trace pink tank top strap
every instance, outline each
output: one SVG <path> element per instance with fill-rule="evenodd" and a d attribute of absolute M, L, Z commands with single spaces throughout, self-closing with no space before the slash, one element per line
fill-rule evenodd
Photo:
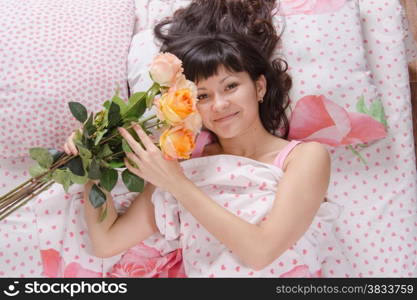
<path fill-rule="evenodd" d="M 203 130 L 205 131 L 201 131 L 199 135 L 197 136 L 195 149 L 193 151 L 191 155 L 192 158 L 194 158 L 202 156 L 204 149 L 204 147 L 208 144 L 212 143 L 214 140 L 212 134 L 208 131 Z"/>
<path fill-rule="evenodd" d="M 293 148 L 298 144 L 302 142 L 303 141 L 297 140 L 293 140 L 282 149 L 277 156 L 274 161 L 274 165 L 275 165 L 282 169 L 283 168 L 283 164 L 286 158 Z"/>

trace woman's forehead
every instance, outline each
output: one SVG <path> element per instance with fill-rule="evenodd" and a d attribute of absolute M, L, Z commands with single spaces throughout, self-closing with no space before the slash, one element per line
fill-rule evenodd
<path fill-rule="evenodd" d="M 215 74 L 214 74 L 208 78 L 199 80 L 196 85 L 204 85 L 204 83 L 212 82 L 213 83 L 223 83 L 227 78 L 232 77 L 237 77 L 239 78 L 245 76 L 246 72 L 242 71 L 243 72 L 237 72 L 229 69 L 223 66 L 219 66 Z"/>

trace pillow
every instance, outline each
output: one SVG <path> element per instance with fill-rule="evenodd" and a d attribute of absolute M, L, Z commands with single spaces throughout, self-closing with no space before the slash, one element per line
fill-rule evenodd
<path fill-rule="evenodd" d="M 363 208 L 362 197 L 368 197 L 367 172 L 373 164 L 373 160 L 368 159 L 368 153 L 375 150 L 376 145 L 387 136 L 384 109 L 385 103 L 381 103 L 372 73 L 367 62 L 360 17 L 359 3 L 355 0 L 335 0 L 331 1 L 304 1 L 311 6 L 306 10 L 300 5 L 292 10 L 285 7 L 293 2 L 283 1 L 279 15 L 275 18 L 276 26 L 284 28 L 281 43 L 277 48 L 276 57 L 283 56 L 288 63 L 293 80 L 293 86 L 290 92 L 291 104 L 289 138 L 310 141 L 318 141 L 327 147 L 331 155 L 331 176 L 326 197 L 328 201 L 344 205 L 344 211 L 335 225 L 335 234 L 339 238 L 323 250 L 329 254 L 342 247 L 343 256 L 328 259 L 323 266 L 324 277 L 355 277 L 366 269 L 358 264 L 351 246 L 353 241 L 361 241 L 362 236 L 350 233 L 359 229 L 353 226 L 360 222 L 360 228 L 368 229 L 362 224 L 370 219 L 357 211 L 359 205 Z M 364 254 L 362 259 L 370 261 L 376 252 L 371 250 L 369 254 Z M 369 203 L 375 204 L 375 195 L 370 195 Z M 347 269 L 344 263 L 347 259 L 353 270 Z"/>
<path fill-rule="evenodd" d="M 399 9 L 401 13 L 401 19 L 404 32 L 404 40 L 406 52 L 407 61 L 408 63 L 412 62 L 417 59 L 417 43 L 415 39 L 414 38 L 413 33 L 410 29 L 406 11 L 402 5 L 399 8 Z M 393 4 L 398 4 L 398 3 L 394 3 L 396 2 L 395 0 Z"/>
<path fill-rule="evenodd" d="M 349 0 L 330 1 L 326 6 L 324 1 L 307 1 L 300 5 L 295 6 L 292 1 L 283 1 L 275 21 L 278 28 L 284 28 L 281 43 L 277 48 L 276 57 L 282 56 L 287 61 L 294 85 L 290 91 L 291 106 L 290 133 L 290 139 L 309 141 L 318 141 L 326 145 L 335 147 L 369 142 L 386 136 L 384 125 L 362 111 L 357 111 L 356 106 L 361 103 L 368 105 L 377 101 L 377 90 L 372 81 L 371 74 L 366 62 L 359 16 L 359 9 L 357 1 Z M 346 158 L 353 158 L 354 153 L 344 151 L 344 147 L 339 147 Z"/>
<path fill-rule="evenodd" d="M 171 16 L 173 12 L 180 8 L 188 5 L 192 1 L 188 0 L 175 1 L 169 0 L 149 0 L 145 1 L 137 0 L 135 2 L 136 21 L 137 20 L 136 26 L 138 30 L 132 39 L 128 57 L 128 80 L 131 93 L 142 91 L 146 91 L 152 83 L 148 71 L 152 60 L 159 51 L 161 45 L 154 36 L 153 31 L 154 26 L 160 21 L 165 18 Z"/>
<path fill-rule="evenodd" d="M 62 0 L 25 1 L 3 0 L 0 9 L 1 19 L 0 48 L 0 156 L 6 158 L 27 156 L 29 147 L 50 147 L 61 149 L 65 140 L 73 130 L 80 126 L 70 113 L 67 102 L 77 101 L 85 105 L 89 112 L 101 109 L 101 104 L 114 95 L 116 88 L 120 86 L 120 95 L 127 99 L 127 56 L 134 25 L 134 6 L 132 0 Z"/>

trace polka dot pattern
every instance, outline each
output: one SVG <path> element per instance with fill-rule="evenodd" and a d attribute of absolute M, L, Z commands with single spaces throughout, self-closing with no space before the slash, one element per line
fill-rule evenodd
<path fill-rule="evenodd" d="M 347 148 L 331 149 L 332 173 L 327 200 L 344 207 L 343 212 L 334 225 L 332 234 L 337 235 L 333 243 L 325 244 L 323 255 L 333 254 L 322 265 L 322 275 L 326 277 L 417 277 L 417 269 L 416 174 L 412 132 L 410 94 L 408 89 L 407 62 L 416 58 L 416 49 L 404 22 L 404 12 L 398 1 L 358 0 L 360 10 L 350 10 L 354 17 L 354 24 L 345 30 L 348 18 L 341 15 L 337 26 L 323 25 L 321 34 L 334 37 L 333 44 L 317 44 L 312 38 L 312 28 L 319 29 L 313 18 L 336 18 L 336 13 L 317 16 L 298 16 L 302 32 L 298 39 L 307 41 L 301 46 L 288 43 L 287 59 L 293 61 L 291 72 L 294 72 L 294 102 L 305 93 L 323 93 L 350 111 L 354 111 L 356 97 L 368 86 L 369 99 L 380 99 L 383 103 L 388 123 L 388 137 L 371 143 L 359 152 L 368 161 L 366 166 Z M 33 163 L 27 156 L 27 148 L 37 146 L 61 146 L 64 139 L 78 124 L 74 119 L 63 118 L 68 100 L 80 101 L 92 110 L 97 110 L 100 104 L 114 93 L 113 82 L 120 82 L 122 95 L 127 95 L 124 85 L 126 58 L 133 25 L 131 1 L 96 1 L 86 0 L 58 1 L 36 0 L 21 2 L 5 0 L 0 8 L 3 17 L 0 23 L 0 44 L 7 45 L 0 49 L 0 109 L 1 113 L 0 154 L 0 195 L 28 178 L 27 168 Z M 79 263 L 86 269 L 77 274 L 100 274 L 104 277 L 121 256 L 102 260 L 92 256 L 82 217 L 82 204 L 76 186 L 68 196 L 57 184 L 4 221 L 0 222 L 0 277 L 31 277 L 44 276 L 45 262 L 40 254 L 49 249 L 56 249 L 65 261 L 64 268 L 56 276 L 61 276 L 70 263 Z M 156 19 L 170 14 L 177 5 L 183 5 L 188 1 L 136 0 L 137 30 L 141 33 L 150 28 Z M 130 204 L 132 197 L 120 190 L 115 197 L 118 209 L 122 211 Z M 137 78 L 135 90 L 142 90 L 148 86 L 146 74 Z M 356 39 L 346 48 L 340 43 L 348 39 L 335 39 L 342 33 Z M 150 44 L 141 42 L 132 45 L 129 56 L 133 51 L 140 52 Z M 150 52 L 135 62 L 148 64 L 155 53 Z M 325 50 L 327 55 L 315 54 L 316 61 L 306 60 L 317 49 Z M 354 79 L 363 81 L 351 83 L 342 76 L 355 75 Z M 342 67 L 332 75 L 328 66 Z M 358 23 L 362 32 L 362 41 L 357 38 Z M 279 268 L 295 261 L 280 261 Z M 344 265 L 342 258 L 348 258 L 349 266 Z M 228 267 L 219 265 L 219 271 L 225 271 Z M 308 249 L 300 249 L 300 254 L 308 253 Z M 83 99 L 71 99 L 80 95 L 82 90 Z M 95 26 L 81 26 L 87 21 Z M 152 34 L 149 30 L 147 34 L 153 44 Z M 294 45 L 299 47 L 300 52 L 294 52 Z M 336 58 L 342 53 L 346 54 L 344 58 Z M 349 67 L 343 60 L 352 61 Z M 345 52 L 350 47 L 356 52 Z M 323 55 L 328 57 L 320 64 Z M 322 71 L 328 76 L 322 79 Z"/>
<path fill-rule="evenodd" d="M 325 257 L 323 249 L 333 237 L 333 222 L 340 215 L 340 206 L 334 203 L 322 203 L 316 216 L 307 231 L 294 245 L 266 267 L 256 271 L 241 262 L 238 257 L 209 232 L 180 204 L 173 198 L 171 194 L 157 188 L 151 198 L 154 205 L 156 222 L 159 232 L 145 240 L 143 244 L 155 248 L 164 253 L 171 249 L 172 245 L 160 244 L 159 240 L 163 239 L 178 243 L 178 247 L 182 247 L 183 260 L 185 273 L 188 277 L 282 277 L 290 274 L 294 277 L 301 276 L 312 277 L 321 275 L 321 263 L 330 256 L 334 256 L 339 250 L 335 248 L 332 253 L 326 252 Z M 243 157 L 228 155 L 218 155 L 197 158 L 180 163 L 185 175 L 208 196 L 231 213 L 252 224 L 259 224 L 267 220 L 276 197 L 276 190 L 283 173 L 281 168 Z M 292 149 L 296 144 L 289 144 L 288 150 Z M 300 274 L 300 267 L 305 273 Z M 164 247 L 170 246 L 168 250 Z"/>
<path fill-rule="evenodd" d="M 351 112 L 356 111 L 355 106 L 359 96 L 364 95 L 367 106 L 376 99 L 382 101 L 388 121 L 388 134 L 386 138 L 369 143 L 360 153 L 366 160 L 368 164 L 364 166 L 348 147 L 330 148 L 332 159 L 332 176 L 328 192 L 329 200 L 344 206 L 344 213 L 337 223 L 336 230 L 338 238 L 333 245 L 341 247 L 353 270 L 348 272 L 337 258 L 323 263 L 323 275 L 329 277 L 392 276 L 401 277 L 416 276 L 417 233 L 416 212 L 416 174 L 412 135 L 411 109 L 406 62 L 417 58 L 416 46 L 409 31 L 404 11 L 398 1 L 383 1 L 359 0 L 346 2 L 346 6 L 340 11 L 317 15 L 294 15 L 286 18 L 286 31 L 278 51 L 288 60 L 294 83 L 291 97 L 295 102 L 303 96 L 310 94 L 322 94 Z M 160 19 L 170 14 L 172 7 L 157 0 L 149 0 L 147 4 L 147 10 L 142 10 L 143 18 L 141 36 L 142 43 L 132 44 L 132 49 L 143 49 L 143 45 L 151 44 L 155 51 L 135 61 L 131 60 L 130 68 L 136 63 L 147 64 L 158 50 L 158 45 L 154 43 L 151 30 L 147 30 Z M 131 76 L 136 76 L 135 89 L 140 90 L 148 85 L 146 74 L 132 71 Z M 284 20 L 277 17 L 274 23 L 279 27 Z"/>
<path fill-rule="evenodd" d="M 0 156 L 6 158 L 26 156 L 29 147 L 61 147 L 65 139 L 79 124 L 71 115 L 67 102 L 76 101 L 83 103 L 89 111 L 99 111 L 102 103 L 114 94 L 119 85 L 122 97 L 127 97 L 126 71 L 126 60 L 134 25 L 134 7 L 132 1 L 90 0 L 70 0 L 62 1 L 40 0 L 22 1 L 5 0 L 0 7 L 2 18 L 0 22 L 0 96 Z"/>
<path fill-rule="evenodd" d="M 407 277 L 416 276 L 417 230 L 415 215 L 417 198 L 416 174 L 412 132 L 410 94 L 408 86 L 406 35 L 402 18 L 403 11 L 398 1 L 364 1 L 346 1 L 346 6 L 338 12 L 321 16 L 301 15 L 287 16 L 285 20 L 286 26 L 280 50 L 288 61 L 294 81 L 291 98 L 295 103 L 305 95 L 323 95 L 349 112 L 356 112 L 356 102 L 363 95 L 368 106 L 377 99 L 383 103 L 388 125 L 388 137 L 367 143 L 363 149 L 357 145 L 352 147 L 366 160 L 366 166 L 347 146 L 329 147 L 332 159 L 332 172 L 328 194 L 328 200 L 344 206 L 344 212 L 336 222 L 337 238 L 333 246 L 339 245 L 351 264 L 352 272 L 347 272 L 345 268 L 336 262 L 340 259 L 330 257 L 323 265 L 323 273 L 329 277 L 370 277 L 374 276 Z M 330 26 L 324 31 L 326 22 Z"/>
<path fill-rule="evenodd" d="M 108 0 L 66 0 L 62 1 L 40 0 L 20 1 L 4 0 L 0 6 L 1 19 L 0 26 L 0 99 L 0 196 L 29 178 L 28 169 L 34 162 L 28 157 L 28 148 L 33 147 L 52 147 L 61 149 L 65 139 L 79 124 L 70 114 L 67 102 L 76 101 L 83 103 L 89 111 L 97 111 L 105 100 L 112 96 L 119 85 L 122 97 L 127 97 L 127 56 L 134 25 L 134 3 L 129 0 L 112 1 Z M 72 231 L 64 232 L 70 214 L 75 214 L 70 208 L 68 198 L 59 184 L 30 202 L 22 209 L 0 222 L 0 277 L 35 277 L 44 276 L 43 263 L 40 250 L 52 248 L 64 250 L 64 237 Z M 94 262 L 102 269 L 103 262 L 95 258 Z M 68 262 L 76 261 L 76 252 L 71 258 Z M 80 251 L 82 242 L 73 251 Z"/>

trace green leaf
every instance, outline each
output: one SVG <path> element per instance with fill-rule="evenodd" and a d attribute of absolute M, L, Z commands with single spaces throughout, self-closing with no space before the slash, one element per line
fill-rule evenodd
<path fill-rule="evenodd" d="M 91 204 L 92 204 L 94 208 L 97 208 L 104 204 L 106 201 L 106 196 L 104 192 L 95 184 L 94 184 L 91 189 L 89 195 L 89 200 Z"/>
<path fill-rule="evenodd" d="M 111 101 L 107 100 L 106 100 L 103 105 L 103 106 L 107 111 L 109 109 Z"/>
<path fill-rule="evenodd" d="M 103 130 L 108 125 L 107 114 L 108 114 L 108 110 L 105 109 L 96 113 L 93 122 L 93 124 L 97 129 L 99 131 Z"/>
<path fill-rule="evenodd" d="M 87 111 L 86 109 L 81 103 L 77 102 L 69 102 L 68 104 L 71 112 L 72 114 L 79 122 L 84 123 L 84 122 L 87 118 Z"/>
<path fill-rule="evenodd" d="M 366 107 L 364 100 L 364 96 L 361 96 L 359 99 L 359 100 L 356 105 L 357 112 L 363 113 L 366 114 L 368 114 L 369 116 L 369 112 L 367 108 Z"/>
<path fill-rule="evenodd" d="M 383 124 L 384 124 L 385 127 L 387 127 L 387 123 L 386 121 L 384 109 L 381 101 L 379 100 L 375 100 L 372 104 L 370 110 L 371 116 L 378 121 Z"/>
<path fill-rule="evenodd" d="M 123 122 L 126 124 L 130 124 L 132 122 L 139 122 L 139 118 L 137 117 L 129 117 L 127 118 L 123 118 Z"/>
<path fill-rule="evenodd" d="M 110 148 L 110 147 L 107 143 L 105 144 L 103 145 L 105 146 L 102 146 L 98 154 L 97 155 L 98 158 L 103 158 L 112 154 L 113 154 L 113 152 Z"/>
<path fill-rule="evenodd" d="M 97 146 L 101 140 L 102 138 L 108 130 L 106 129 L 101 131 L 100 132 L 99 130 L 95 139 L 94 145 Z"/>
<path fill-rule="evenodd" d="M 83 134 L 82 130 L 77 130 L 75 133 L 74 138 L 73 136 L 73 141 L 76 145 L 76 143 L 81 143 Z"/>
<path fill-rule="evenodd" d="M 113 189 L 117 182 L 118 177 L 118 173 L 117 171 L 113 169 L 106 168 L 103 170 L 102 171 L 100 179 L 100 185 L 108 191 L 110 192 Z"/>
<path fill-rule="evenodd" d="M 118 104 L 120 109 L 120 113 L 122 116 L 126 112 L 128 108 L 128 104 L 122 99 L 117 95 L 116 95 L 112 98 L 112 102 L 117 104 L 117 106 Z"/>
<path fill-rule="evenodd" d="M 86 138 L 90 138 L 93 133 L 96 132 L 96 129 L 94 125 L 93 124 L 94 119 L 93 114 L 92 112 L 90 115 L 90 116 L 84 125 L 84 135 Z"/>
<path fill-rule="evenodd" d="M 31 148 L 29 151 L 30 157 L 39 163 L 40 166 L 44 168 L 48 168 L 52 165 L 53 161 L 53 157 L 49 152 L 47 149 L 41 148 Z"/>
<path fill-rule="evenodd" d="M 89 166 L 88 171 L 88 177 L 93 180 L 97 180 L 100 179 L 101 175 L 100 166 L 96 159 L 92 159 L 92 160 Z"/>
<path fill-rule="evenodd" d="M 79 156 L 81 156 L 83 158 L 88 159 L 92 158 L 92 154 L 85 146 L 80 143 L 76 143 L 77 148 L 79 152 Z"/>
<path fill-rule="evenodd" d="M 107 215 L 108 208 L 107 206 L 107 202 L 104 203 L 106 203 L 104 209 L 103 209 L 101 214 L 100 215 L 99 219 L 99 223 L 103 222 Z"/>
<path fill-rule="evenodd" d="M 144 187 L 144 180 L 141 178 L 132 173 L 127 169 L 125 169 L 122 173 L 122 179 L 125 185 L 129 191 L 134 192 L 142 192 Z"/>
<path fill-rule="evenodd" d="M 155 83 L 151 90 L 147 96 L 146 102 L 146 106 L 149 110 L 153 104 L 153 101 L 156 95 L 160 92 L 160 88 L 158 84 L 156 87 Z"/>
<path fill-rule="evenodd" d="M 123 160 L 119 161 L 121 160 L 116 160 L 108 162 L 107 161 L 106 165 L 111 168 L 121 168 L 125 167 L 124 161 Z"/>
<path fill-rule="evenodd" d="M 72 182 L 74 182 L 76 184 L 80 184 L 82 185 L 87 183 L 88 181 L 88 177 L 86 175 L 82 176 L 78 176 L 72 173 L 71 173 L 70 177 Z"/>
<path fill-rule="evenodd" d="M 39 165 L 39 163 L 36 163 L 36 164 L 30 167 L 29 169 L 29 173 L 32 177 L 36 177 L 43 174 L 49 170 L 45 168 L 44 168 Z"/>
<path fill-rule="evenodd" d="M 146 94 L 144 93 L 136 93 L 129 99 L 129 103 L 128 108 L 126 112 L 122 117 L 123 120 L 130 119 L 139 119 L 143 114 L 146 110 Z"/>
<path fill-rule="evenodd" d="M 66 164 L 70 171 L 75 175 L 80 176 L 84 176 L 85 174 L 85 173 L 81 156 L 76 156 L 76 157 L 72 159 Z"/>
<path fill-rule="evenodd" d="M 113 102 L 112 102 L 109 109 L 108 116 L 108 127 L 112 127 L 117 125 L 120 121 L 121 120 L 120 109 L 119 105 Z"/>
<path fill-rule="evenodd" d="M 359 152 L 352 147 L 352 145 L 348 145 L 348 148 L 357 156 L 358 156 L 359 159 L 366 165 L 367 165 L 367 161 L 361 156 Z"/>
<path fill-rule="evenodd" d="M 55 182 L 60 184 L 63 185 L 65 192 L 68 192 L 68 189 L 71 184 L 71 174 L 68 170 L 64 169 L 65 170 L 57 169 L 53 172 L 52 177 L 52 178 Z"/>
<path fill-rule="evenodd" d="M 131 107 L 139 101 L 144 97 L 146 96 L 146 93 L 144 92 L 136 92 L 135 94 L 134 92 L 128 100 L 128 107 Z"/>
<path fill-rule="evenodd" d="M 133 152 L 128 143 L 123 139 L 122 142 L 122 147 L 123 151 L 127 153 L 128 152 Z"/>

